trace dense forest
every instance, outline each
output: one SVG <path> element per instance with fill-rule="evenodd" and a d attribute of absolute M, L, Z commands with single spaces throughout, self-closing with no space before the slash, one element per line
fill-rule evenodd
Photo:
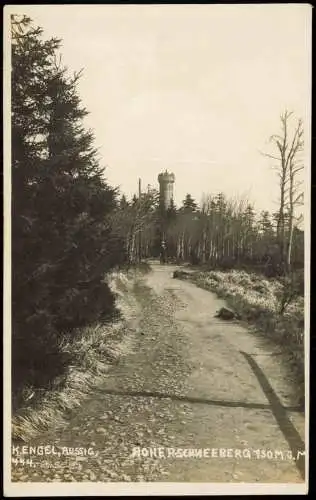
<path fill-rule="evenodd" d="M 79 73 L 71 75 L 59 56 L 60 40 L 53 38 L 45 41 L 41 28 L 34 27 L 29 17 L 12 16 L 12 225 L 12 343 L 13 391 L 17 391 L 27 383 L 33 386 L 45 386 L 66 365 L 58 347 L 65 335 L 75 335 L 77 329 L 96 322 L 106 321 L 116 313 L 114 297 L 105 279 L 108 272 L 118 266 L 133 265 L 144 259 L 160 257 L 162 234 L 166 241 L 168 262 L 184 262 L 222 269 L 245 267 L 254 268 L 268 276 L 285 276 L 304 268 L 304 236 L 299 215 L 302 199 L 297 175 L 302 168 L 297 158 L 303 146 L 301 121 L 290 138 L 288 128 L 291 113 L 281 115 L 281 135 L 271 137 L 272 146 L 276 147 L 277 153 L 266 154 L 277 160 L 280 185 L 280 206 L 276 213 L 256 213 L 254 207 L 246 201 L 229 199 L 222 193 L 204 196 L 204 200 L 194 200 L 189 193 L 179 208 L 173 205 L 166 211 L 160 206 L 158 190 L 150 188 L 130 200 L 107 182 L 94 142 L 93 133 L 82 125 L 87 112 L 82 105 L 78 92 Z"/>
<path fill-rule="evenodd" d="M 162 233 L 166 237 L 168 261 L 207 264 L 210 268 L 215 267 L 226 268 L 247 266 L 254 267 L 270 276 L 282 275 L 284 271 L 284 264 L 288 263 L 292 269 L 302 268 L 304 263 L 304 235 L 298 224 L 297 219 L 290 230 L 290 217 L 287 212 L 283 219 L 284 226 L 282 240 L 285 251 L 282 256 L 280 249 L 280 238 L 278 232 L 279 213 L 270 214 L 267 210 L 257 215 L 253 206 L 244 200 L 238 201 L 227 199 L 223 193 L 212 196 L 205 196 L 200 206 L 188 193 L 179 209 L 172 206 L 164 213 L 160 206 L 158 193 L 151 188 L 139 198 L 135 195 L 129 203 L 123 194 L 115 214 L 116 225 L 122 236 L 125 235 L 125 250 L 131 263 L 143 258 L 159 256 Z"/>

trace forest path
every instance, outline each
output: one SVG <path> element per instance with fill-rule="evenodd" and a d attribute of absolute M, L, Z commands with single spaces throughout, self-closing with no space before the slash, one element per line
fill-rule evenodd
<path fill-rule="evenodd" d="M 36 458 L 37 464 L 26 468 L 14 467 L 12 481 L 121 481 L 289 483 L 303 481 L 304 461 L 304 415 L 296 406 L 295 392 L 279 350 L 269 341 L 255 335 L 239 322 L 223 322 L 214 317 L 215 311 L 226 303 L 211 293 L 198 288 L 191 283 L 171 278 L 176 266 L 153 264 L 153 270 L 141 280 L 135 292 L 142 307 L 142 314 L 132 342 L 132 349 L 106 375 L 103 382 L 82 405 L 80 412 L 74 412 L 63 429 L 52 429 L 30 445 L 52 445 L 59 454 Z M 75 457 L 65 452 L 70 446 L 93 450 L 95 454 Z M 52 466 L 43 467 L 44 457 Z M 183 457 L 184 451 L 197 456 Z"/>

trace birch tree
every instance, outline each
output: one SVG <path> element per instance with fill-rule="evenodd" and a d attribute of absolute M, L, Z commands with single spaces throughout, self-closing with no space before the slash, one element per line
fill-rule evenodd
<path fill-rule="evenodd" d="M 302 120 L 297 120 L 294 130 L 291 123 L 291 119 L 293 112 L 286 111 L 280 115 L 281 127 L 281 133 L 270 136 L 270 141 L 273 145 L 276 151 L 272 154 L 268 153 L 262 153 L 267 157 L 277 162 L 273 167 L 276 169 L 279 180 L 279 194 L 280 192 L 279 208 L 277 214 L 277 238 L 279 247 L 281 268 L 286 272 L 290 272 L 293 237 L 293 233 L 296 217 L 296 207 L 302 203 L 303 197 L 300 187 L 302 183 L 299 179 L 299 174 L 303 167 L 300 158 L 300 154 L 303 150 L 303 127 Z"/>

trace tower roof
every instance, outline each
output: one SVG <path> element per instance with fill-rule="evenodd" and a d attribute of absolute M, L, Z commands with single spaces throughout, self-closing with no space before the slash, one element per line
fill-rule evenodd
<path fill-rule="evenodd" d="M 166 168 L 166 170 L 158 175 L 158 181 L 161 182 L 175 182 L 175 177 L 174 173 L 166 171 L 168 170 Z"/>

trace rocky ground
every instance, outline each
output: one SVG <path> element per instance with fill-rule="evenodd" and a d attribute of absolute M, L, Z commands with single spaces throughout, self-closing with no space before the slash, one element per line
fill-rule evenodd
<path fill-rule="evenodd" d="M 69 414 L 66 424 L 61 428 L 52 428 L 29 443 L 16 443 L 12 456 L 12 482 L 96 482 L 131 481 L 242 482 L 297 483 L 303 481 L 304 462 L 300 456 L 304 451 L 304 416 L 295 399 L 295 383 L 275 346 L 247 330 L 246 326 L 236 322 L 224 323 L 214 317 L 215 311 L 225 303 L 209 292 L 198 288 L 191 283 L 172 279 L 173 267 L 156 265 L 151 273 L 144 277 L 136 292 L 142 311 L 138 327 L 130 341 L 130 349 L 109 372 L 79 410 Z"/>

